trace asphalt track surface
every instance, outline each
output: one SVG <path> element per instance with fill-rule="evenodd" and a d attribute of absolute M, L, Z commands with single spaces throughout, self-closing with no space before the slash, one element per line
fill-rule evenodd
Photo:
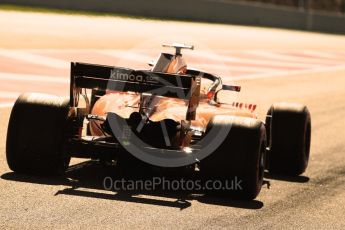
<path fill-rule="evenodd" d="M 341 36 L 249 27 L 194 23 L 152 21 L 118 18 L 26 13 L 0 11 L 0 177 L 0 228 L 8 229 L 67 228 L 184 228 L 193 229 L 206 228 L 245 229 L 249 228 L 262 229 L 344 229 L 345 183 L 345 37 Z M 149 192 L 136 194 L 126 192 L 116 193 L 102 189 L 103 178 L 111 174 L 111 170 L 94 162 L 80 162 L 75 160 L 67 173 L 67 179 L 55 179 L 30 176 L 13 173 L 7 167 L 5 156 L 6 132 L 11 105 L 20 93 L 28 91 L 45 92 L 64 96 L 68 93 L 69 61 L 80 61 L 104 64 L 122 65 L 135 68 L 142 68 L 161 51 L 160 42 L 182 41 L 196 44 L 197 51 L 185 51 L 191 65 L 223 75 L 226 82 L 234 82 L 242 86 L 242 92 L 237 96 L 236 101 L 258 104 L 257 114 L 262 118 L 272 103 L 282 101 L 300 102 L 308 105 L 312 115 L 312 140 L 310 164 L 306 173 L 298 177 L 266 177 L 271 183 L 270 189 L 264 187 L 255 201 L 238 201 L 200 194 L 162 193 Z"/>

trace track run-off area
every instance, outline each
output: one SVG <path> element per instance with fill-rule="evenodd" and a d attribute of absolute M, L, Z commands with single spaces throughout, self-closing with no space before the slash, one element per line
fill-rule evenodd
<path fill-rule="evenodd" d="M 4 49 L 0 50 L 0 80 L 4 83 L 0 85 L 0 107 L 10 106 L 17 97 L 23 92 L 33 91 L 61 95 L 68 95 L 70 63 L 72 61 L 142 69 L 148 68 L 147 63 L 155 58 L 160 51 L 166 51 L 158 46 L 157 50 L 116 50 L 112 49 L 100 50 L 48 50 L 44 49 L 30 50 L 21 50 Z M 335 51 L 331 52 L 307 50 L 285 51 L 249 50 L 234 51 L 230 50 L 221 50 L 210 52 L 200 52 L 187 54 L 188 65 L 192 67 L 202 69 L 223 76 L 223 80 L 235 80 L 263 78 L 295 74 L 332 71 L 345 69 L 345 52 Z"/>

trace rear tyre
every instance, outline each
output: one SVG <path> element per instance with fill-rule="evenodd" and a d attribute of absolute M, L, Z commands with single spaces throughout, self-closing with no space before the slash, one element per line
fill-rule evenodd
<path fill-rule="evenodd" d="M 255 199 L 261 189 L 263 181 L 266 143 L 265 128 L 262 122 L 256 119 L 242 117 L 220 116 L 215 116 L 210 121 L 207 127 L 206 135 L 212 130 L 219 130 L 225 127 L 229 130 L 229 132 L 225 139 L 215 152 L 204 159 L 200 163 L 201 174 L 205 176 L 207 180 L 212 181 L 220 180 L 227 183 L 228 187 L 218 191 L 224 194 L 224 192 L 231 195 L 236 198 L 245 199 Z M 241 187 L 236 186 L 236 180 L 240 186 Z"/>
<path fill-rule="evenodd" d="M 304 173 L 307 167 L 310 153 L 311 131 L 311 120 L 310 113 L 307 107 L 303 105 L 290 103 L 277 103 L 272 105 L 267 114 L 266 123 L 269 144 L 268 161 L 269 173 L 283 174 L 295 176 Z"/>
<path fill-rule="evenodd" d="M 7 134 L 6 151 L 7 162 L 10 169 L 17 172 L 40 174 L 46 174 L 55 175 L 64 172 L 68 166 L 70 159 L 62 154 L 62 150 L 64 138 L 64 131 L 66 127 L 69 108 L 68 100 L 58 97 L 43 94 L 29 93 L 27 94 L 22 94 L 17 100 L 13 106 L 9 122 Z"/>

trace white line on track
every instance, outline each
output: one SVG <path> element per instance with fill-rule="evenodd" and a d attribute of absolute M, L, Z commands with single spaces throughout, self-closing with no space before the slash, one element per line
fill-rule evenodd
<path fill-rule="evenodd" d="M 314 56 L 311 58 L 319 58 L 332 59 L 339 60 L 339 57 L 336 55 L 331 53 L 318 51 L 299 51 L 303 54 Z"/>
<path fill-rule="evenodd" d="M 324 65 L 331 65 L 344 64 L 344 62 L 331 60 L 323 60 L 325 59 L 320 60 L 316 60 L 312 58 L 302 57 L 295 56 L 286 54 L 272 52 L 266 51 L 254 50 L 256 51 L 246 51 L 246 53 L 255 55 L 259 57 L 266 58 L 274 59 L 274 60 L 278 61 L 284 65 L 289 64 L 283 61 L 289 61 L 291 65 L 298 67 L 299 66 L 307 65 L 311 65 L 315 67 L 319 67 L 321 62 Z M 270 60 L 266 60 L 266 62 L 270 63 L 272 61 Z"/>
<path fill-rule="evenodd" d="M 148 55 L 143 54 L 138 52 L 125 51 L 117 50 L 99 50 L 95 51 L 99 54 L 104 55 L 111 57 L 117 58 L 120 62 L 121 60 L 122 59 L 135 61 L 139 61 L 148 62 L 153 59 L 153 57 Z"/>
<path fill-rule="evenodd" d="M 68 77 L 56 76 L 39 75 L 23 74 L 6 73 L 0 72 L 0 80 L 4 80 L 21 81 L 29 81 L 46 82 L 62 84 L 69 84 L 69 80 L 70 81 Z"/>
<path fill-rule="evenodd" d="M 230 73 L 233 71 L 252 72 L 256 73 L 273 72 L 277 72 L 282 70 L 277 69 L 262 67 L 254 67 L 240 66 L 236 66 L 229 64 L 200 64 L 199 62 L 199 64 L 192 62 L 189 66 L 194 69 L 196 69 L 205 70 L 207 73 L 207 69 L 216 69 L 220 71 L 226 71 Z"/>
<path fill-rule="evenodd" d="M 236 77 L 229 77 L 229 79 L 233 81 L 240 80 L 252 80 L 265 78 L 280 77 L 285 77 L 289 75 L 309 74 L 314 73 L 332 72 L 334 71 L 345 70 L 345 65 L 340 65 L 342 66 L 330 67 L 324 67 L 313 69 L 306 70 L 288 71 L 282 71 L 274 73 L 265 73 L 259 74 L 247 75 Z"/>
<path fill-rule="evenodd" d="M 226 55 L 226 56 L 215 54 L 205 53 L 204 56 L 205 57 L 209 59 L 219 61 L 223 63 L 227 62 L 240 64 L 244 65 L 248 65 L 249 69 L 251 64 L 252 65 L 258 65 L 269 66 L 269 68 L 274 68 L 281 69 L 285 67 L 306 68 L 316 68 L 320 66 L 320 64 L 313 63 L 313 62 L 309 60 L 309 63 L 301 63 L 297 61 L 299 60 L 295 60 L 295 63 L 288 63 L 281 60 L 263 60 L 259 58 L 261 57 L 243 58 L 233 57 Z M 277 54 L 273 53 L 269 52 L 266 54 L 270 56 L 274 55 L 279 55 Z"/>
<path fill-rule="evenodd" d="M 20 92 L 6 91 L 0 91 L 0 98 L 11 99 L 17 99 L 20 94 L 21 94 Z"/>
<path fill-rule="evenodd" d="M 41 65 L 54 68 L 62 69 L 66 69 L 70 67 L 70 62 L 64 61 L 57 59 L 41 55 L 31 53 L 27 51 L 21 50 L 7 50 L 1 49 L 0 52 L 0 56 L 8 57 L 14 59 L 20 60 L 26 62 L 34 64 Z"/>
<path fill-rule="evenodd" d="M 0 103 L 0 108 L 8 108 L 13 106 L 15 104 L 13 103 Z"/>

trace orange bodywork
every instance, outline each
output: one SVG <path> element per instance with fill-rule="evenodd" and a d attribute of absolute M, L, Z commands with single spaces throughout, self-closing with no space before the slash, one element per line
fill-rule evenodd
<path fill-rule="evenodd" d="M 135 107 L 139 104 L 140 95 L 132 93 L 112 92 L 114 93 L 109 93 L 101 97 L 95 104 L 92 110 L 92 114 L 102 116 L 106 116 L 107 113 L 111 112 L 115 113 L 124 118 L 128 118 L 132 112 L 138 111 Z M 249 107 L 243 104 L 241 109 L 241 103 L 228 104 L 212 105 L 207 102 L 207 99 L 202 99 L 197 109 L 196 119 L 192 121 L 192 125 L 201 128 L 205 128 L 211 117 L 218 115 L 228 115 L 257 118 L 253 110 L 254 106 Z M 154 111 L 150 117 L 150 120 L 154 121 L 158 121 L 169 118 L 177 121 L 181 121 L 186 119 L 187 106 L 184 100 L 172 98 L 159 98 L 154 107 Z M 98 129 L 91 123 L 90 125 L 92 134 L 95 135 L 100 135 Z"/>
<path fill-rule="evenodd" d="M 199 106 L 197 107 L 195 120 L 191 120 L 191 125 L 204 129 L 211 118 L 216 115 L 226 115 L 248 117 L 256 118 L 254 112 L 256 105 L 249 105 L 242 103 L 231 102 L 230 104 L 214 103 L 209 103 L 208 95 L 209 93 L 207 90 L 210 84 L 210 81 L 206 79 L 202 79 L 201 84 L 201 88 Z M 107 113 L 112 112 L 124 118 L 128 118 L 131 113 L 138 111 L 138 108 L 140 100 L 140 96 L 138 93 L 126 92 L 108 92 L 107 94 L 99 98 L 92 109 L 92 114 L 100 116 L 106 116 Z M 154 102 L 149 107 L 153 110 L 150 114 L 149 119 L 153 121 L 158 121 L 169 118 L 179 122 L 186 119 L 186 115 L 189 102 L 181 99 L 161 97 L 155 97 Z M 175 56 L 165 72 L 170 73 L 184 73 L 187 69 L 187 65 L 181 56 Z M 97 121 L 90 122 L 90 128 L 92 135 L 101 135 L 100 131 L 94 123 L 92 123 Z"/>

